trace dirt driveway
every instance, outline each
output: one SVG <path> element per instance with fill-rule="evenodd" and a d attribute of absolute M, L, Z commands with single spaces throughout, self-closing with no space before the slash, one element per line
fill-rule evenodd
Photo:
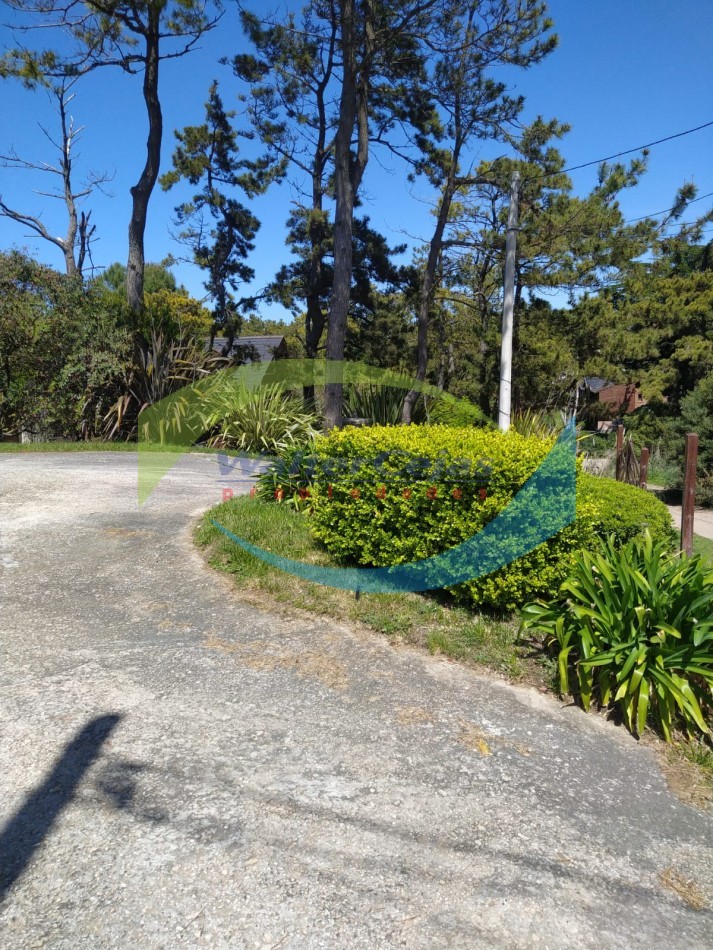
<path fill-rule="evenodd" d="M 136 456 L 98 453 L 0 456 L 0 946 L 82 948 L 480 948 L 713 947 L 713 912 L 694 908 L 663 883 L 681 887 L 689 903 L 713 902 L 713 821 L 673 798 L 649 751 L 612 726 L 526 689 L 519 689 L 328 621 L 278 618 L 235 601 L 228 581 L 205 568 L 190 544 L 190 525 L 200 510 L 220 499 L 219 472 L 210 456 L 186 456 L 140 511 L 136 502 Z"/>

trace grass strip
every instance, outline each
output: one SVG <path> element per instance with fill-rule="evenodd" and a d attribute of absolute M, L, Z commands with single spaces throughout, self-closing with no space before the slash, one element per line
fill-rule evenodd
<path fill-rule="evenodd" d="M 540 683 L 550 680 L 549 661 L 529 659 L 526 649 L 516 644 L 518 625 L 516 619 L 488 616 L 450 603 L 443 593 L 362 594 L 358 600 L 352 592 L 309 583 L 280 571 L 247 553 L 218 530 L 209 520 L 214 519 L 233 533 L 269 551 L 297 560 L 327 566 L 336 566 L 336 562 L 311 536 L 308 516 L 288 507 L 242 496 L 217 506 L 204 516 L 196 532 L 196 543 L 206 550 L 209 563 L 215 568 L 233 576 L 241 590 L 268 595 L 273 602 L 341 620 L 363 623 L 395 640 L 426 648 L 431 652 L 503 673 L 512 679 Z"/>

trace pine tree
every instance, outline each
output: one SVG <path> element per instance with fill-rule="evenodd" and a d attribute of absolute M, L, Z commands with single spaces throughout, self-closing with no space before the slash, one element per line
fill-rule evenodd
<path fill-rule="evenodd" d="M 239 329 L 239 305 L 234 295 L 240 284 L 250 281 L 255 273 L 245 261 L 254 246 L 253 241 L 260 225 L 255 215 L 227 191 L 240 190 L 249 198 L 261 193 L 283 172 L 283 163 L 275 163 L 268 155 L 253 161 L 239 157 L 238 136 L 251 138 L 251 133 L 237 132 L 230 123 L 237 113 L 225 111 L 215 80 L 210 86 L 204 121 L 201 125 L 188 126 L 174 134 L 178 143 L 173 155 L 173 168 L 161 178 L 161 186 L 167 191 L 183 180 L 201 188 L 189 199 L 176 207 L 176 221 L 180 231 L 177 237 L 191 249 L 194 262 L 208 274 L 204 285 L 214 302 L 215 328 L 227 331 L 230 343 Z"/>

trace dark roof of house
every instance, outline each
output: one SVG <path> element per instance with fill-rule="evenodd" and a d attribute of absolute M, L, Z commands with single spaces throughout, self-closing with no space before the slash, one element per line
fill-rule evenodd
<path fill-rule="evenodd" d="M 583 381 L 583 386 L 593 393 L 596 393 L 603 389 L 613 385 L 611 382 L 601 377 L 585 377 Z"/>
<path fill-rule="evenodd" d="M 244 351 L 243 358 L 248 362 L 258 361 L 263 362 L 270 362 L 284 343 L 284 336 L 273 335 L 275 336 L 241 336 L 234 340 L 229 355 L 234 355 L 240 350 Z M 227 337 L 214 337 L 213 348 L 216 352 L 222 353 L 227 343 Z"/>

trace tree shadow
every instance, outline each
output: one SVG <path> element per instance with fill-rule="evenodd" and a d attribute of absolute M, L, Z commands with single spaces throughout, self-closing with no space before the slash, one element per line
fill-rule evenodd
<path fill-rule="evenodd" d="M 27 867 L 33 855 L 50 832 L 61 813 L 75 797 L 76 791 L 85 774 L 101 753 L 102 747 L 123 717 L 118 714 L 107 714 L 91 720 L 66 746 L 43 783 L 28 794 L 24 803 L 8 821 L 0 832 L 0 864 L 2 871 L 0 878 L 0 902 Z"/>

